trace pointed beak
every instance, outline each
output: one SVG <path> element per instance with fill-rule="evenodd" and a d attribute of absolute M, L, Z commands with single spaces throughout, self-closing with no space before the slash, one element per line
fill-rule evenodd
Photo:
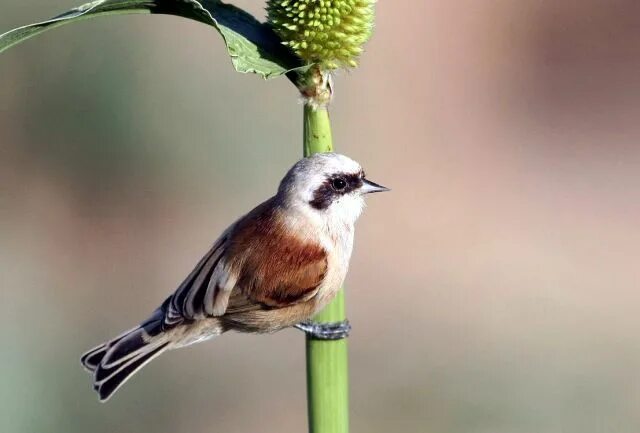
<path fill-rule="evenodd" d="M 364 180 L 363 178 L 363 184 L 361 188 L 361 190 L 362 194 L 366 194 L 380 192 L 390 191 L 390 189 L 383 186 L 375 183 L 365 178 Z"/>

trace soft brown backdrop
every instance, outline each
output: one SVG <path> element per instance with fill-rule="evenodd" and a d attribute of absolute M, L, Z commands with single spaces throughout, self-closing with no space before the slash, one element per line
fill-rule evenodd
<path fill-rule="evenodd" d="M 339 73 L 333 113 L 336 148 L 362 162 L 371 178 L 393 188 L 393 193 L 372 197 L 360 224 L 348 283 L 348 313 L 355 328 L 350 343 L 353 432 L 541 433 L 640 432 L 640 230 L 640 24 L 640 2 L 629 1 L 379 0 L 376 32 L 358 70 Z M 79 353 L 141 320 L 175 287 L 227 223 L 273 192 L 281 175 L 301 154 L 301 108 L 287 80 L 267 81 L 234 73 L 218 35 L 206 26 L 172 17 L 135 16 L 96 20 L 58 29 L 4 53 L 0 63 L 0 432 L 39 432 L 300 432 L 306 430 L 303 337 L 293 330 L 262 337 L 234 335 L 161 357 L 125 386 L 108 405 L 99 404 L 78 361 Z M 74 4 L 71 0 L 5 0 L 0 9 L 0 32 L 63 11 Z M 262 16 L 262 2 L 237 1 Z"/>

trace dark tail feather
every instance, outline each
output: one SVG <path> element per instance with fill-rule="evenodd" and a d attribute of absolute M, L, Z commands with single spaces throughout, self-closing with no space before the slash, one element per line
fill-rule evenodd
<path fill-rule="evenodd" d="M 101 401 L 105 401 L 129 378 L 137 371 L 168 348 L 170 342 L 159 328 L 160 322 L 150 321 L 127 332 L 113 340 L 95 348 L 85 354 L 81 358 L 81 362 L 85 368 L 94 374 L 94 389 L 98 392 Z"/>
<path fill-rule="evenodd" d="M 85 369 L 92 373 L 96 370 L 102 359 L 105 355 L 108 349 L 108 345 L 104 344 L 85 353 L 80 359 L 81 363 Z"/>
<path fill-rule="evenodd" d="M 102 402 L 108 400 L 117 389 L 136 372 L 145 365 L 164 351 L 169 343 L 166 342 L 158 346 L 147 351 L 142 352 L 122 364 L 107 370 L 99 368 L 96 372 L 96 379 L 94 382 L 94 388 L 98 393 Z M 97 375 L 105 370 L 105 377 L 98 382 Z"/>
<path fill-rule="evenodd" d="M 82 365 L 90 372 L 95 372 L 104 357 L 109 349 L 128 335 L 139 328 L 135 328 L 126 332 L 110 341 L 94 348 L 82 355 L 80 360 Z"/>

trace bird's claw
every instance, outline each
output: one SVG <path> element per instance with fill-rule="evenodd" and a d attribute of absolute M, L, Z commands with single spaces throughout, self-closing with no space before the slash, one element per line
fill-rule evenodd
<path fill-rule="evenodd" d="M 347 319 L 341 322 L 327 323 L 303 322 L 293 326 L 296 328 L 301 330 L 314 339 L 323 340 L 337 340 L 347 338 L 351 330 L 351 326 Z"/>

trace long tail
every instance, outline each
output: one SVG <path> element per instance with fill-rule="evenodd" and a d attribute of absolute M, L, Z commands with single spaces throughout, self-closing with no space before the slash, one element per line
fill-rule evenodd
<path fill-rule="evenodd" d="M 136 372 L 149 362 L 169 348 L 171 341 L 162 329 L 162 319 L 155 314 L 149 320 L 139 326 L 128 331 L 118 337 L 87 352 L 81 358 L 81 363 L 94 377 L 94 388 L 98 393 L 102 402 L 108 400 L 117 389 Z"/>

